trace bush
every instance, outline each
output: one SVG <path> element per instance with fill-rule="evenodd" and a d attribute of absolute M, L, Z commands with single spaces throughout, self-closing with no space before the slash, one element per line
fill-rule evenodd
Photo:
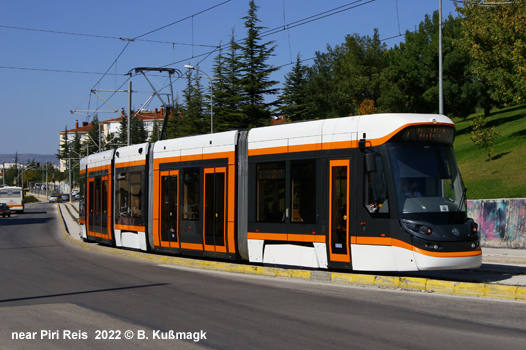
<path fill-rule="evenodd" d="M 39 202 L 39 200 L 35 197 L 31 195 L 25 195 L 23 201 L 24 199 L 24 203 L 30 203 Z"/>

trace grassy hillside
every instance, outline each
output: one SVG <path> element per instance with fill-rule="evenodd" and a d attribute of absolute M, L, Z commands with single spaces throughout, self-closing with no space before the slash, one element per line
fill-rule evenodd
<path fill-rule="evenodd" d="M 466 186 L 468 190 L 468 199 L 520 198 L 526 198 L 526 104 L 494 111 L 486 122 L 488 127 L 494 126 L 501 135 L 494 142 L 493 160 L 489 161 L 485 151 L 477 148 L 470 138 L 472 128 L 471 124 L 475 114 L 465 119 L 454 119 L 456 126 L 457 134 L 454 145 L 458 163 Z"/>

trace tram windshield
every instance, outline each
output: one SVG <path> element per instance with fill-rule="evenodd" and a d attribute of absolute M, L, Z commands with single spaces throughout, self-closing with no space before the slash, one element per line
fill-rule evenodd
<path fill-rule="evenodd" d="M 389 151 L 391 166 L 398 204 L 401 218 L 414 219 L 423 218 L 430 214 L 434 217 L 441 217 L 449 222 L 459 211 L 465 213 L 466 209 L 465 191 L 452 146 L 448 144 L 394 144 L 389 147 Z"/>

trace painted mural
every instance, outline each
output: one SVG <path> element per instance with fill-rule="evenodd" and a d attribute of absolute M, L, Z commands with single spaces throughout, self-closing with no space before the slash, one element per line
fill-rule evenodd
<path fill-rule="evenodd" d="M 468 201 L 468 216 L 472 217 L 479 225 L 479 230 L 481 234 L 482 245 L 488 247 L 517 248 L 521 248 L 526 249 L 526 199 L 496 199 L 492 200 L 476 200 Z"/>

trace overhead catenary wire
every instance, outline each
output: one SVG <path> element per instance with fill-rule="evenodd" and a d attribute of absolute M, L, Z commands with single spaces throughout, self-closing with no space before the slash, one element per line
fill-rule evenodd
<path fill-rule="evenodd" d="M 191 18 L 229 2 L 231 2 L 227 0 L 191 15 L 129 39 L 121 37 L 115 37 L 100 35 L 81 34 L 56 31 L 45 31 L 60 34 L 79 35 L 126 41 L 126 44 L 117 57 L 112 63 L 106 72 L 102 73 L 59 70 L 33 69 L 31 68 L 18 68 L 21 69 L 38 70 L 45 71 L 71 73 L 82 73 L 86 74 L 103 75 L 94 86 L 96 86 L 108 75 L 115 75 L 118 73 L 110 73 L 111 69 L 116 66 L 117 62 L 132 42 L 144 41 L 153 42 L 162 42 L 164 41 L 149 40 L 144 37 L 148 35 Z M 268 36 L 287 30 L 290 37 L 290 29 L 294 28 L 319 20 L 362 6 L 375 2 L 377 0 L 356 0 L 335 8 L 315 14 L 293 22 L 286 23 L 284 0 L 283 1 L 283 25 L 263 32 L 261 36 Z M 181 59 L 163 66 L 164 67 L 186 62 L 190 59 L 194 59 L 199 58 L 200 63 L 204 61 L 211 55 L 218 50 L 229 45 L 227 44 L 217 46 L 213 45 L 200 45 L 195 43 L 192 34 L 192 43 L 186 44 L 181 43 L 165 42 L 171 44 L 173 48 L 176 45 L 186 45 L 205 48 L 209 47 L 214 49 L 200 54 L 195 54 L 192 48 L 192 57 Z M 16 27 L 12 27 L 0 25 L 0 27 L 30 30 L 34 29 Z M 291 44 L 289 39 L 289 54 L 291 57 Z M 0 67 L 0 68 L 15 69 L 17 67 Z M 293 64 L 291 58 L 291 63 L 283 65 L 281 67 Z M 313 58 L 309 58 L 301 61 L 311 60 Z M 391 37 L 383 40 L 388 40 L 395 37 Z M 36 30 L 40 32 L 46 30 Z"/>
<path fill-rule="evenodd" d="M 107 39 L 123 41 L 140 42 L 158 43 L 163 44 L 186 46 L 209 47 L 214 47 L 214 45 L 199 44 L 167 41 L 135 38 L 128 38 L 112 36 L 81 33 L 77 33 L 71 32 L 50 30 L 33 28 L 19 27 L 3 25 L 0 25 L 0 28 L 6 28 L 11 29 L 31 31 L 47 33 L 65 35 L 88 37 L 103 39 Z"/>
<path fill-rule="evenodd" d="M 341 6 L 309 16 L 299 20 L 286 24 L 280 26 L 272 29 L 269 29 L 261 33 L 261 37 L 272 35 L 289 29 L 298 27 L 315 21 L 353 9 L 361 6 L 369 4 L 377 0 L 356 0 Z M 219 49 L 226 48 L 230 46 L 230 42 L 217 47 L 211 51 L 206 52 L 202 54 L 189 57 L 161 66 L 166 67 L 182 63 L 194 58 L 205 56 L 208 56 Z M 239 43 L 243 41 L 243 39 L 240 39 L 234 42 Z"/>
<path fill-rule="evenodd" d="M 130 39 L 127 39 L 127 42 L 125 46 L 121 51 L 117 57 L 106 71 L 98 81 L 94 85 L 91 90 L 100 83 L 120 58 L 131 42 L 133 42 L 138 39 L 156 32 L 183 21 L 189 18 L 193 18 L 194 16 L 202 14 L 217 7 L 227 3 L 232 0 L 227 0 L 223 2 L 207 8 L 203 10 L 191 15 L 179 20 L 160 27 Z"/>
<path fill-rule="evenodd" d="M 365 0 L 357 0 L 346 4 L 314 15 L 289 23 L 288 24 L 264 31 L 261 36 L 261 37 L 272 35 L 285 30 L 297 27 L 319 20 L 323 19 L 327 17 L 341 13 L 355 8 L 363 6 L 376 1 L 377 0 L 370 0 L 363 2 Z"/>

